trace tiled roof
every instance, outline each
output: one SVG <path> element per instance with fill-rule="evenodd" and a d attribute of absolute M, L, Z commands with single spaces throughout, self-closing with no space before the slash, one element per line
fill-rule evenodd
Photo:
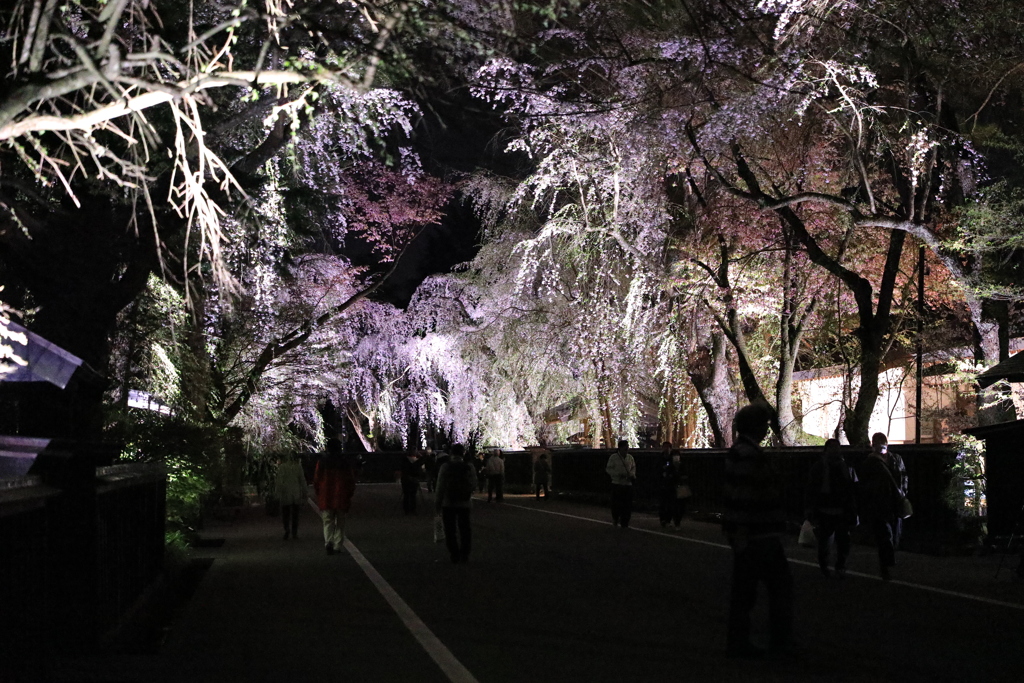
<path fill-rule="evenodd" d="M 1011 382 L 1024 382 L 1024 352 L 1019 352 L 1006 360 L 999 363 L 978 375 L 977 379 L 981 387 L 986 387 L 1000 380 L 1005 379 Z"/>

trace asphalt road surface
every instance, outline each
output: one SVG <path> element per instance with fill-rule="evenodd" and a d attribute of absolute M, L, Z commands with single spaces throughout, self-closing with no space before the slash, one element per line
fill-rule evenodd
<path fill-rule="evenodd" d="M 393 681 L 483 683 L 554 681 L 616 682 L 639 681 L 986 681 L 1024 681 L 1024 587 L 1005 569 L 994 579 L 998 558 L 937 558 L 901 553 L 893 583 L 876 579 L 874 549 L 855 546 L 848 577 L 842 581 L 820 577 L 811 550 L 788 545 L 796 587 L 797 658 L 786 661 L 735 661 L 724 657 L 724 637 L 731 557 L 716 526 L 684 520 L 682 531 L 663 530 L 652 515 L 636 515 L 629 531 L 613 527 L 607 510 L 593 506 L 506 496 L 504 504 L 474 503 L 474 547 L 468 564 L 452 564 L 443 545 L 432 541 L 432 499 L 425 495 L 417 516 L 402 515 L 398 485 L 360 485 L 348 523 L 346 552 L 326 556 L 315 511 L 304 510 L 299 541 L 282 541 L 279 522 L 255 507 L 236 519 L 210 526 L 205 534 L 227 539 L 221 548 L 201 551 L 215 560 L 186 609 L 173 624 L 159 653 L 71 666 L 60 680 L 219 681 Z M 767 641 L 764 591 L 755 616 L 755 641 Z"/>

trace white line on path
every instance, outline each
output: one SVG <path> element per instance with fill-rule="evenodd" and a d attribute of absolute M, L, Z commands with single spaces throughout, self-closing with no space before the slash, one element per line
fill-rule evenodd
<path fill-rule="evenodd" d="M 343 542 L 345 548 L 419 643 L 452 683 L 479 683 L 473 675 L 434 634 L 363 555 L 351 541 L 347 539 Z M 315 503 L 309 499 L 309 505 L 319 512 Z"/>
<path fill-rule="evenodd" d="M 432 632 L 350 541 L 345 539 L 344 546 L 412 634 L 452 683 L 477 683 L 477 680 L 468 669 L 459 662 L 451 652 Z"/>
<path fill-rule="evenodd" d="M 899 580 L 890 580 L 891 584 L 905 586 L 925 591 L 979 602 L 1017 610 L 1024 610 L 1024 605 L 1016 603 L 1007 602 L 975 595 Z M 727 544 L 719 543 L 651 530 L 634 527 L 630 527 L 630 531 L 650 534 L 675 540 L 727 549 L 731 548 Z M 588 522 L 605 525 L 611 525 L 607 521 L 508 503 L 504 506 L 546 514 L 565 517 Z M 788 558 L 790 563 L 811 567 L 817 569 L 818 564 L 798 559 Z M 848 570 L 847 575 L 863 578 L 882 580 L 877 576 Z"/>

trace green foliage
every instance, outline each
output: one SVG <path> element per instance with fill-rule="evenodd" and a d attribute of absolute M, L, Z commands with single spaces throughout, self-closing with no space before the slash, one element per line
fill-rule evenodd
<path fill-rule="evenodd" d="M 177 404 L 181 401 L 182 379 L 185 358 L 181 335 L 186 329 L 187 318 L 185 302 L 179 292 L 155 275 L 150 275 L 146 288 L 118 317 L 117 329 L 111 339 L 111 353 L 110 372 L 116 378 L 108 395 L 109 402 L 124 408 L 130 390 L 142 390 L 169 404 Z"/>
<path fill-rule="evenodd" d="M 950 482 L 944 494 L 944 499 L 949 507 L 961 517 L 979 517 L 985 498 L 985 484 L 984 461 L 985 449 L 984 442 L 972 436 L 958 433 L 950 436 L 950 442 L 955 448 L 956 456 L 951 468 L 951 477 Z"/>
<path fill-rule="evenodd" d="M 951 241 L 948 245 L 960 253 L 983 252 L 1024 247 L 1024 189 L 1012 187 L 1007 182 L 1000 182 L 986 189 L 983 195 L 963 208 L 962 217 L 956 240 Z"/>
<path fill-rule="evenodd" d="M 213 489 L 212 484 L 200 469 L 186 459 L 178 457 L 171 457 L 166 460 L 167 470 L 167 523 L 172 529 L 193 531 L 196 527 L 201 517 L 203 498 Z"/>
<path fill-rule="evenodd" d="M 133 462 L 160 462 L 167 469 L 167 520 L 169 532 L 190 533 L 198 527 L 205 497 L 213 491 L 222 458 L 222 434 L 217 429 L 188 422 L 179 418 L 163 416 L 146 411 L 130 411 L 125 420 L 125 443 L 121 456 L 122 460 Z"/>
<path fill-rule="evenodd" d="M 187 563 L 188 550 L 190 546 L 188 534 L 180 530 L 168 530 L 165 535 L 165 548 L 164 565 L 166 570 L 169 574 L 173 574 Z"/>
<path fill-rule="evenodd" d="M 827 438 L 801 431 L 798 436 L 798 444 L 806 446 L 824 446 Z"/>

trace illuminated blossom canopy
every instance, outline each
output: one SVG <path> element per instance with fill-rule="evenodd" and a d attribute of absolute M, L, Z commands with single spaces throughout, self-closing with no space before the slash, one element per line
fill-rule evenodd
<path fill-rule="evenodd" d="M 19 38 L 3 47 L 14 68 L 0 110 L 4 258 L 17 276 L 15 306 L 40 304 L 38 322 L 97 320 L 90 365 L 112 368 L 108 404 L 131 389 L 159 388 L 190 420 L 241 428 L 260 449 L 319 442 L 326 428 L 347 430 L 368 449 L 461 441 L 493 446 L 659 440 L 724 447 L 738 403 L 763 400 L 775 410 L 780 443 L 805 442 L 792 380 L 799 369 L 839 366 L 844 378 L 835 435 L 864 444 L 886 369 L 909 354 L 921 320 L 927 344 L 974 347 L 978 363 L 997 362 L 1018 318 L 1021 200 L 1019 99 L 1024 78 L 1021 17 L 998 0 L 698 0 L 683 3 L 539 2 L 333 3 L 270 0 L 187 12 L 171 2 L 72 3 L 26 30 L 39 3 L 24 1 L 8 20 Z M 116 258 L 90 276 L 110 290 L 108 308 L 71 313 L 27 264 L 67 264 L 18 236 L 72 228 L 70 205 L 84 202 L 124 230 L 90 242 Z M 456 267 L 437 266 L 401 308 L 381 293 L 406 256 L 427 251 L 424 229 L 467 221 L 479 226 L 475 257 Z M 494 130 L 484 152 L 446 156 L 431 145 L 471 146 L 450 130 Z M 978 420 L 1002 419 L 1008 404 L 993 392 L 979 397 Z M 928 310 L 918 312 L 915 287 L 922 262 L 927 272 Z M 57 94 L 37 90 L 44 74 L 62 86 Z M 143 51 L 144 38 L 170 49 Z"/>

